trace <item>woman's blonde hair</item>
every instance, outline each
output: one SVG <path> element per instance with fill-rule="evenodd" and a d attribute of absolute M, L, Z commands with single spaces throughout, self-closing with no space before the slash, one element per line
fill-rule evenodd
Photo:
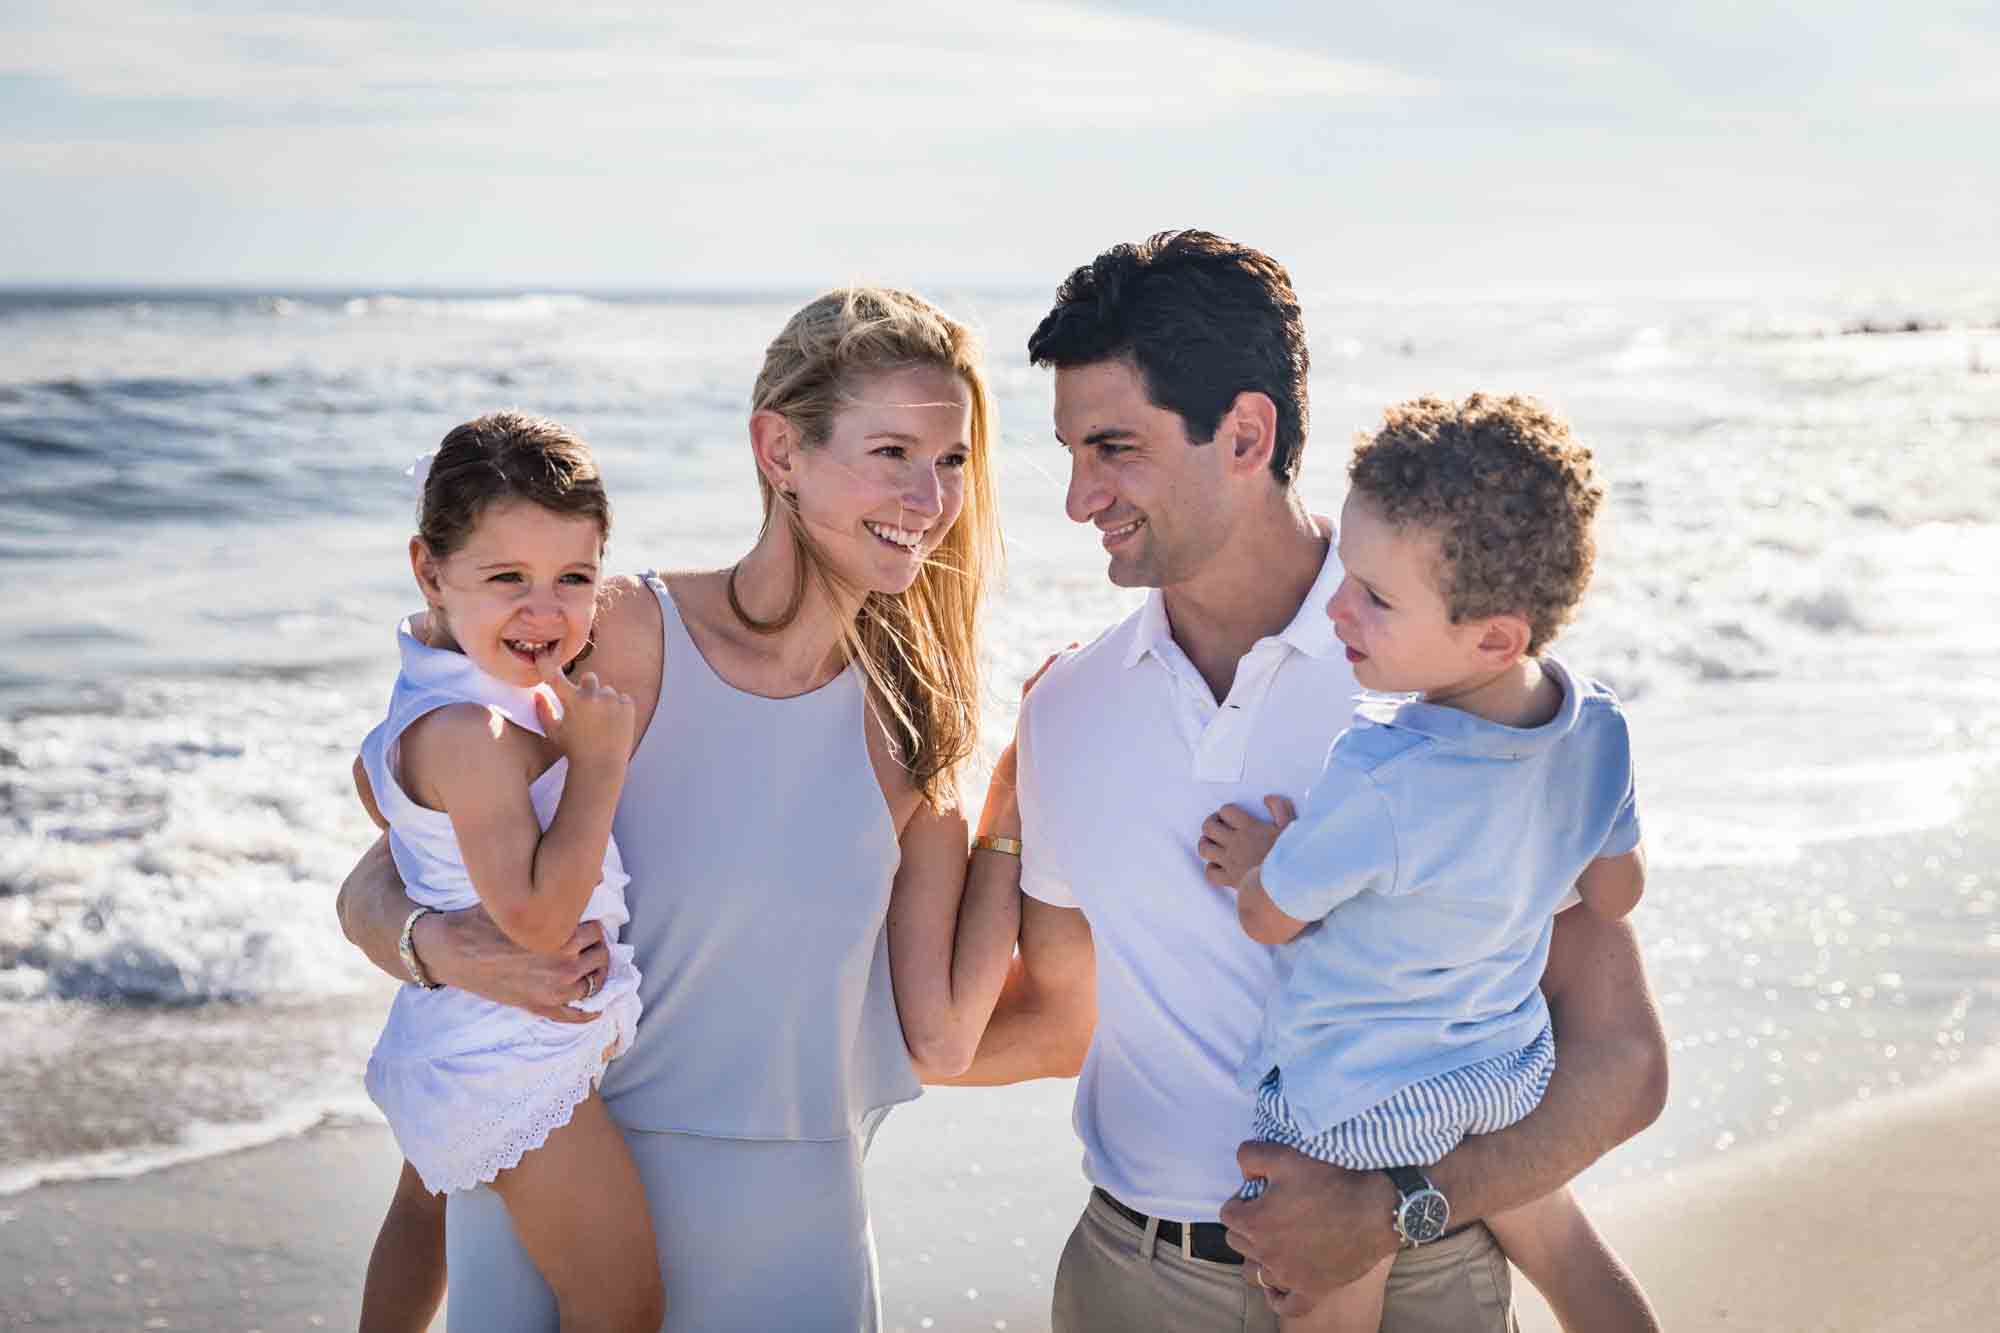
<path fill-rule="evenodd" d="M 877 286 L 830 290 L 797 312 L 770 344 L 753 390 L 752 407 L 784 415 L 809 448 L 826 442 L 840 407 L 860 395 L 861 381 L 879 373 L 934 366 L 959 376 L 970 398 L 970 435 L 961 513 L 902 594 L 868 593 L 843 633 L 846 652 L 861 668 L 893 721 L 897 753 L 927 804 L 940 811 L 956 805 L 956 773 L 975 748 L 981 699 L 976 627 L 986 582 L 999 569 L 1001 546 L 990 458 L 995 433 L 993 412 L 976 339 L 970 331 L 915 294 Z M 809 574 L 831 596 L 844 584 L 811 539 L 792 503 L 783 503 L 760 469 L 759 480 L 766 529 L 777 514 L 788 526 L 798 556 L 798 581 L 786 612 L 773 622 L 746 622 L 775 632 L 797 615 Z"/>

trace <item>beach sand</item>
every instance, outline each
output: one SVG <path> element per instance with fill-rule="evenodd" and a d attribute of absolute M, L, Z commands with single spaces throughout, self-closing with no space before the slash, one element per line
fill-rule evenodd
<path fill-rule="evenodd" d="M 2000 1183 L 2000 1157 L 1985 1149 L 2000 1133 L 2000 1071 L 1985 1069 L 1850 1109 L 1765 1146 L 1596 1196 L 1592 1211 L 1650 1289 L 1668 1329 L 1814 1330 L 1834 1333 L 1907 1333 L 1983 1326 L 2000 1303 L 2000 1232 L 1987 1217 Z M 278 1330 L 353 1327 L 368 1246 L 397 1168 L 393 1145 L 380 1126 L 349 1126 L 136 1178 L 56 1184 L 0 1200 L 0 1328 Z M 900 1113 L 932 1123 L 913 1125 L 904 1151 L 888 1143 L 876 1187 L 888 1329 L 1045 1329 L 1047 1282 L 1083 1189 L 1024 1199 L 1017 1186 L 1044 1168 L 998 1143 L 992 1179 L 942 1185 L 934 1164 L 924 1179 L 914 1145 L 972 1108 L 967 1096 L 1012 1096 L 1007 1122 L 1037 1158 L 1074 1157 L 1064 1121 L 1046 1113 L 1065 1101 L 1066 1085 L 1048 1084 L 997 1094 L 934 1095 Z M 1555 1327 L 1521 1283 L 1524 1329 Z M 971 1265 L 949 1251 L 953 1240 L 986 1258 Z"/>
<path fill-rule="evenodd" d="M 2000 1305 L 2000 1231 L 1991 1218 L 2000 1180 L 2000 1070 L 1988 1069 L 1937 1080 L 1911 1092 L 1831 1113 L 1801 1133 L 1655 1181 L 1619 1188 L 1591 1204 L 1592 1215 L 1648 1289 L 1667 1329 L 1902 1333 L 1993 1328 Z M 1557 1328 L 1530 1288 L 1517 1277 L 1516 1292 L 1525 1333 Z"/>

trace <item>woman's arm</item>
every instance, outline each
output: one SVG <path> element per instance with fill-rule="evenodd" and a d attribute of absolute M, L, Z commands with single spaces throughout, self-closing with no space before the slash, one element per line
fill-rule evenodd
<path fill-rule="evenodd" d="M 928 1082 L 961 1075 L 971 1063 L 1008 973 L 1020 925 L 1019 856 L 989 849 L 967 850 L 964 818 L 920 807 L 910 818 L 901 840 L 901 860 L 888 911 L 889 949 L 893 987 L 906 1041 L 919 1074 Z M 1010 744 L 996 765 L 979 823 L 979 834 L 1019 839 L 1021 825 L 1014 787 L 1014 749 Z"/>
<path fill-rule="evenodd" d="M 579 925 L 559 950 L 541 955 L 522 950 L 501 933 L 482 908 L 425 914 L 411 932 L 415 951 L 433 982 L 461 988 L 490 1000 L 564 1022 L 589 1022 L 597 1016 L 568 1006 L 586 995 L 593 974 L 600 985 L 610 963 L 602 930 L 594 921 Z M 403 921 L 417 905 L 406 896 L 384 835 L 363 855 L 341 885 L 336 906 L 344 935 L 381 970 L 398 981 L 410 981 L 397 951 Z"/>

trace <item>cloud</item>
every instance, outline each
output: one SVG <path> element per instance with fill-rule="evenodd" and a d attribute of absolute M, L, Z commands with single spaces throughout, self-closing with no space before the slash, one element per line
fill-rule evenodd
<path fill-rule="evenodd" d="M 227 124 L 387 122 L 407 126 L 486 128 L 543 138 L 600 130 L 783 131 L 800 127 L 875 131 L 1196 125 L 1292 99 L 1401 99 L 1432 94 L 1435 85 L 1390 69 L 1143 16 L 1092 13 L 1038 0 L 957 9 L 901 0 L 855 12 L 832 6 L 678 5 L 665 12 L 507 5 L 420 19 L 403 12 L 302 13 L 252 9 L 163 12 L 157 5 L 97 2 L 27 10 L 8 20 L 11 57 L 0 57 L 0 73 L 60 88 L 68 110 L 56 123 L 71 134 L 122 121 L 120 108 L 156 108 L 149 135 L 192 137 Z"/>

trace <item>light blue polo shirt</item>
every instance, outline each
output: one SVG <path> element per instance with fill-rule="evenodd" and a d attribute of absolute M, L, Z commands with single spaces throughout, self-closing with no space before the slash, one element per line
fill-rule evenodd
<path fill-rule="evenodd" d="M 1279 837 L 1262 866 L 1261 881 L 1276 905 L 1293 918 L 1316 922 L 1280 950 L 1281 982 L 1240 1076 L 1241 1087 L 1252 1091 L 1274 1066 L 1281 1070 L 1284 1095 L 1301 1129 L 1315 1135 L 1373 1106 L 1404 1086 L 1527 1046 L 1549 1020 L 1540 989 L 1557 910 L 1591 860 L 1630 852 L 1640 841 L 1627 724 L 1612 691 L 1545 657 L 1540 661 L 1565 691 L 1558 715 L 1538 729 L 1512 729 L 1452 708 L 1396 699 L 1364 696 L 1349 728 L 1337 738 L 1296 822 Z"/>

